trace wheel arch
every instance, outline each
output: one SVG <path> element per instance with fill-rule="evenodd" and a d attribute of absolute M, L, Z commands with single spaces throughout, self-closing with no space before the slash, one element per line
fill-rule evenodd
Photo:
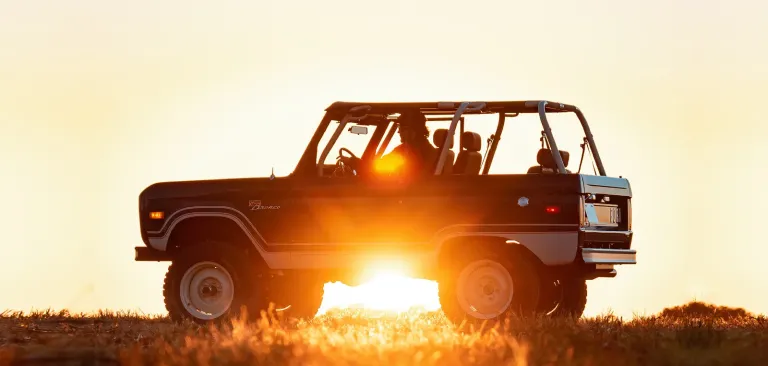
<path fill-rule="evenodd" d="M 267 269 L 267 264 L 261 255 L 256 245 L 243 228 L 242 223 L 232 217 L 213 214 L 208 215 L 203 214 L 198 216 L 182 218 L 175 222 L 169 230 L 168 239 L 166 246 L 166 251 L 173 256 L 180 251 L 187 247 L 204 241 L 219 242 L 224 242 L 244 251 L 248 256 L 258 260 Z"/>
<path fill-rule="evenodd" d="M 489 250 L 497 252 L 506 252 L 511 256 L 526 260 L 537 265 L 543 265 L 542 261 L 528 248 L 521 244 L 514 244 L 508 243 L 508 239 L 502 236 L 494 236 L 469 234 L 451 238 L 444 241 L 440 246 L 437 261 L 441 268 L 455 259 L 461 258 L 463 254 L 476 249 L 480 249 Z"/>

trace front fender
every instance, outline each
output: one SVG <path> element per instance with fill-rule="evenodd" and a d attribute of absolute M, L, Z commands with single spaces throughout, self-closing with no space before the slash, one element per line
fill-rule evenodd
<path fill-rule="evenodd" d="M 169 215 L 159 230 L 147 232 L 149 245 L 156 250 L 165 251 L 170 237 L 176 226 L 185 220 L 192 218 L 204 217 L 215 218 L 222 218 L 230 220 L 236 224 L 243 232 L 256 249 L 262 252 L 266 251 L 266 242 L 244 213 L 232 207 L 226 206 L 191 206 L 176 211 Z"/>
<path fill-rule="evenodd" d="M 191 218 L 198 218 L 218 220 L 223 220 L 235 224 L 229 229 L 233 230 L 242 231 L 243 239 L 248 241 L 242 244 L 253 246 L 268 267 L 272 269 L 278 269 L 291 268 L 291 253 L 284 251 L 270 251 L 265 240 L 254 226 L 242 212 L 231 207 L 223 206 L 200 206 L 184 208 L 171 214 L 160 230 L 148 232 L 148 246 L 160 253 L 164 253 L 168 251 L 169 242 L 174 232 L 186 229 L 177 227 Z M 207 224 L 203 223 L 203 230 Z"/>

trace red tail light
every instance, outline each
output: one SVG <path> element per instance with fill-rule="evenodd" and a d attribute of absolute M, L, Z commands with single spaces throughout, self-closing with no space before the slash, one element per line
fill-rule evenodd
<path fill-rule="evenodd" d="M 546 212 L 550 214 L 556 214 L 560 212 L 560 207 L 558 206 L 547 206 L 545 209 Z"/>

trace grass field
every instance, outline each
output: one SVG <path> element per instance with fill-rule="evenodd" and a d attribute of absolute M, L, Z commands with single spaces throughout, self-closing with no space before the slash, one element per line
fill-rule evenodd
<path fill-rule="evenodd" d="M 118 364 L 185 365 L 250 364 L 273 365 L 618 365 L 768 365 L 768 317 L 751 315 L 743 310 L 692 302 L 683 306 L 667 309 L 656 315 L 623 321 L 611 315 L 576 320 L 556 319 L 510 319 L 501 325 L 486 329 L 458 329 L 446 321 L 440 312 L 426 313 L 376 314 L 347 310 L 332 312 L 309 321 L 288 322 L 264 316 L 259 321 L 244 322 L 240 319 L 219 327 L 203 327 L 190 324 L 173 324 L 165 318 L 153 318 L 121 313 L 73 314 L 51 311 L 25 314 L 6 312 L 0 318 L 0 365 L 103 365 Z"/>

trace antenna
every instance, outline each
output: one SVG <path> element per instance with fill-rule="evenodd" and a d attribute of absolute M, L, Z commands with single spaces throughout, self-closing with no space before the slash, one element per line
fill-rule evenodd
<path fill-rule="evenodd" d="M 275 179 L 274 168 L 273 166 L 271 170 L 270 180 L 274 180 Z"/>

